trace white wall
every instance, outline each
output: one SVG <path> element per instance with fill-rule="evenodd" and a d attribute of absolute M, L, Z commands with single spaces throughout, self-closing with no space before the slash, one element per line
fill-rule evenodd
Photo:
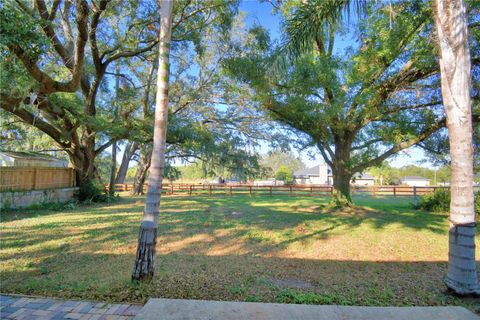
<path fill-rule="evenodd" d="M 328 172 L 330 169 L 328 165 L 324 163 L 325 164 L 320 164 L 319 169 L 319 176 L 317 182 L 314 183 L 316 184 L 320 184 L 325 185 L 323 184 L 328 184 Z"/>
<path fill-rule="evenodd" d="M 65 188 L 42 190 L 18 191 L 10 191 L 0 192 L 0 209 L 15 208 L 23 208 L 28 207 L 34 205 L 39 205 L 49 203 L 63 203 L 71 201 L 77 193 L 79 188 L 75 187 L 76 188 Z"/>
<path fill-rule="evenodd" d="M 429 180 L 410 180 L 406 179 L 408 180 L 402 180 L 402 184 L 405 184 L 411 186 L 428 186 L 430 185 Z"/>
<path fill-rule="evenodd" d="M 351 184 L 361 186 L 371 186 L 375 185 L 374 180 L 370 179 L 364 179 L 356 178 L 354 184 L 352 181 Z"/>
<path fill-rule="evenodd" d="M 13 166 L 14 164 L 14 160 L 10 157 L 6 155 L 0 153 L 0 166 Z"/>

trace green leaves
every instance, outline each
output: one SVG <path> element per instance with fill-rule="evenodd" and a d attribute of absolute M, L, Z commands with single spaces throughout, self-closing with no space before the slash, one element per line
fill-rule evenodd
<path fill-rule="evenodd" d="M 18 9 L 18 6 L 10 0 L 8 0 L 1 4 L 0 5 L 0 44 L 2 48 L 2 51 L 11 46 L 20 47 L 28 56 L 32 61 L 37 60 L 39 56 L 45 52 L 48 41 L 42 34 L 40 21 Z"/>
<path fill-rule="evenodd" d="M 367 2 L 362 0 L 314 0 L 312 1 L 302 2 L 292 8 L 291 15 L 287 16 L 284 27 L 286 34 L 284 45 L 290 55 L 294 58 L 306 52 L 310 52 L 315 49 L 325 53 L 327 47 L 325 46 L 336 27 L 342 20 L 345 12 L 347 19 L 350 15 L 350 10 L 353 9 L 358 14 L 362 14 L 365 10 L 367 6 Z"/>
<path fill-rule="evenodd" d="M 359 21 L 355 27 L 360 41 L 358 48 L 348 48 L 342 53 L 333 54 L 330 47 L 336 27 L 331 29 L 335 20 L 340 18 L 343 9 L 351 3 L 347 1 L 313 1 L 294 7 L 284 27 L 290 44 L 296 46 L 293 50 L 295 57 L 283 59 L 287 64 L 282 68 L 275 67 L 279 52 L 284 53 L 281 48 L 266 48 L 261 45 L 262 37 L 243 56 L 230 59 L 224 64 L 230 75 L 240 82 L 247 83 L 253 90 L 255 99 L 272 118 L 296 130 L 300 136 L 307 135 L 311 144 L 317 145 L 326 161 L 336 165 L 346 167 L 352 173 L 382 161 L 387 157 L 422 140 L 440 127 L 443 110 L 439 100 L 439 84 L 435 76 L 438 72 L 432 32 L 432 22 L 429 4 L 412 0 L 393 3 L 374 3 L 363 8 L 370 15 Z"/>

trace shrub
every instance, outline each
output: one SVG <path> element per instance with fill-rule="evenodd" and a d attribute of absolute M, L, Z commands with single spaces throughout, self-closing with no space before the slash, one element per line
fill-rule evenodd
<path fill-rule="evenodd" d="M 439 188 L 435 192 L 427 194 L 421 197 L 420 201 L 417 207 L 420 209 L 433 212 L 448 212 L 450 207 L 450 190 L 445 188 Z"/>
<path fill-rule="evenodd" d="M 450 190 L 445 188 L 441 188 L 432 193 L 430 193 L 422 197 L 417 207 L 420 209 L 433 212 L 449 212 L 450 208 Z M 480 192 L 476 192 L 475 195 L 475 206 L 474 206 L 476 214 L 480 214 Z"/>
<path fill-rule="evenodd" d="M 110 202 L 115 200 L 117 196 L 112 196 L 107 193 L 105 189 L 91 182 L 82 184 L 79 188 L 78 197 L 79 202 Z"/>
<path fill-rule="evenodd" d="M 285 181 L 285 183 L 290 183 L 293 181 L 293 177 L 292 170 L 285 166 L 280 166 L 275 174 L 275 179 Z"/>

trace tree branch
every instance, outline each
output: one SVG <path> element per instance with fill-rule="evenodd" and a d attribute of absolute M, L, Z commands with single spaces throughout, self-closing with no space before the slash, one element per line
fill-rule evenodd
<path fill-rule="evenodd" d="M 95 67 L 97 71 L 102 69 L 102 63 L 99 52 L 97 43 L 96 34 L 98 25 L 100 21 L 100 17 L 106 8 L 106 7 L 110 0 L 101 0 L 98 6 L 95 6 L 93 15 L 91 19 L 89 37 L 90 41 L 90 45 L 92 53 L 92 58 Z"/>
<path fill-rule="evenodd" d="M 154 40 L 152 43 L 146 47 L 142 48 L 139 48 L 135 50 L 128 50 L 120 52 L 117 53 L 108 58 L 104 63 L 105 66 L 114 61 L 121 58 L 126 57 L 132 57 L 149 51 L 158 44 L 158 39 Z"/>
<path fill-rule="evenodd" d="M 414 138 L 400 143 L 392 147 L 381 155 L 373 159 L 367 161 L 352 168 L 353 173 L 357 172 L 361 172 L 372 166 L 380 164 L 382 162 L 392 155 L 400 151 L 416 144 L 423 141 L 427 138 L 432 134 L 441 128 L 446 126 L 446 120 L 447 119 L 443 118 L 432 126 L 428 128 L 419 134 Z"/>
<path fill-rule="evenodd" d="M 37 117 L 28 111 L 24 108 L 20 107 L 20 103 L 22 102 L 23 98 L 12 98 L 2 93 L 0 96 L 0 107 L 6 111 L 15 115 L 21 119 L 24 122 L 35 127 L 45 133 L 58 143 L 58 144 L 64 148 L 69 148 L 70 144 L 61 140 L 62 132 L 40 118 Z"/>
<path fill-rule="evenodd" d="M 351 148 L 352 151 L 359 150 L 366 148 L 372 145 L 373 144 L 383 141 L 383 139 L 381 138 L 376 138 L 378 139 L 373 139 L 361 145 L 355 146 Z"/>
<path fill-rule="evenodd" d="M 327 164 L 331 167 L 333 167 L 333 160 L 332 162 L 333 157 L 333 153 L 331 149 L 330 148 L 326 149 L 322 143 L 317 142 L 317 146 L 322 155 L 322 156 Z M 327 151 L 330 155 L 332 157 L 329 157 L 325 151 L 326 150 L 330 150 L 328 151 Z"/>

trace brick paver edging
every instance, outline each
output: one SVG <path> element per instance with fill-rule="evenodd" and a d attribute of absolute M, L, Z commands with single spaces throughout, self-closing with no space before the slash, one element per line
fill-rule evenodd
<path fill-rule="evenodd" d="M 0 319 L 31 320 L 60 320 L 69 319 L 92 320 L 131 320 L 141 310 L 142 306 L 137 304 L 111 304 L 102 302 L 86 301 L 63 300 L 57 299 L 28 297 L 11 295 L 0 295 Z"/>

